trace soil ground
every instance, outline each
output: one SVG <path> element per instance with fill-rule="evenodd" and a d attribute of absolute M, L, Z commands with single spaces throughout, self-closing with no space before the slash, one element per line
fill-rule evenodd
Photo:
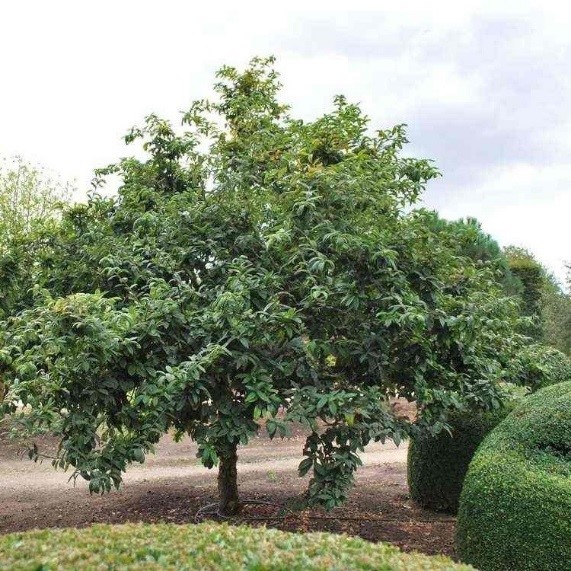
<path fill-rule="evenodd" d="M 397 447 L 392 444 L 375 444 L 368 447 L 362 457 L 364 465 L 357 471 L 356 484 L 345 505 L 330 512 L 314 509 L 297 512 L 281 511 L 274 504 L 283 505 L 302 493 L 306 489 L 308 477 L 299 479 L 297 471 L 305 436 L 300 432 L 289 439 L 272 441 L 263 436 L 256 438 L 246 447 L 239 449 L 239 485 L 242 498 L 266 502 L 246 507 L 243 516 L 232 521 L 252 525 L 266 525 L 289 531 L 325 531 L 357 535 L 367 540 L 391 542 L 405 550 L 415 550 L 430 554 L 454 555 L 453 542 L 455 519 L 449 516 L 421 509 L 410 500 L 406 480 L 406 446 Z M 49 459 L 38 465 L 22 456 L 22 445 L 0 436 L 0 533 L 50 527 L 81 527 L 97 522 L 117 523 L 138 521 L 192 523 L 200 519 L 199 509 L 216 500 L 216 473 L 202 467 L 196 457 L 196 447 L 189 439 L 176 444 L 168 435 L 158 444 L 155 456 L 149 456 L 144 464 L 133 466 L 127 471 L 121 489 L 102 496 L 89 494 L 84 480 L 68 481 L 69 473 L 53 470 Z M 56 447 L 53 439 L 43 438 L 38 440 L 39 448 L 49 454 Z"/>

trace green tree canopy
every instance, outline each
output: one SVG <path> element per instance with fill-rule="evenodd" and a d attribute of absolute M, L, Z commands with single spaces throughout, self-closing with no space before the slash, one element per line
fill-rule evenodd
<path fill-rule="evenodd" d="M 3 158 L 0 163 L 0 253 L 10 241 L 27 236 L 49 221 L 59 217 L 63 205 L 69 202 L 71 195 L 71 186 L 49 175 L 45 169 L 35 167 L 21 157 L 17 156 L 12 158 Z"/>
<path fill-rule="evenodd" d="M 564 291 L 555 278 L 550 274 L 546 272 L 546 278 L 542 292 L 542 299 L 541 318 L 543 325 L 543 330 L 544 334 L 543 341 L 547 344 L 561 351 L 571 357 L 571 296 L 569 292 Z"/>
<path fill-rule="evenodd" d="M 521 330 L 533 340 L 553 347 L 571 356 L 571 296 L 561 286 L 554 277 L 535 257 L 532 253 L 522 248 L 511 246 L 504 251 L 511 273 L 515 275 L 522 285 L 521 290 L 518 294 L 521 300 L 522 314 L 533 320 Z"/>
<path fill-rule="evenodd" d="M 36 167 L 18 156 L 11 158 L 3 158 L 0 162 L 0 289 L 3 293 L 0 297 L 0 317 L 21 309 L 29 302 L 28 292 L 34 285 L 32 268 L 58 222 L 64 205 L 69 203 L 71 196 L 71 186 L 49 175 L 45 169 Z"/>
<path fill-rule="evenodd" d="M 451 236 L 450 247 L 454 248 L 457 254 L 468 258 L 477 265 L 485 266 L 494 272 L 506 295 L 521 296 L 524 289 L 521 280 L 512 272 L 507 255 L 492 236 L 483 230 L 481 224 L 477 219 L 470 217 L 453 221 L 442 219 L 434 212 L 434 230 L 439 231 L 445 230 Z"/>
<path fill-rule="evenodd" d="M 523 287 L 521 294 L 523 314 L 533 319 L 533 324 L 528 325 L 525 329 L 525 333 L 535 340 L 541 340 L 544 332 L 540 317 L 542 306 L 542 292 L 544 288 L 546 280 L 546 272 L 542 266 L 529 251 L 523 248 L 512 246 L 504 249 L 511 272 L 518 277 Z"/>
<path fill-rule="evenodd" d="M 337 96 L 332 111 L 309 123 L 294 118 L 276 98 L 280 86 L 270 60 L 257 59 L 243 72 L 225 66 L 218 74 L 214 99 L 195 102 L 184 116 L 182 134 L 154 114 L 125 137 L 128 144 L 141 143 L 146 159 L 126 158 L 98 173 L 118 175 L 122 182 L 117 198 L 91 197 L 87 204 L 70 209 L 37 267 L 38 288 L 33 306 L 5 322 L 0 351 L 1 372 L 10 387 L 3 408 L 15 412 L 20 401 L 30 408 L 19 420 L 31 430 L 48 428 L 63 438 L 56 463 L 89 480 L 91 491 L 104 491 L 119 483 L 127 464 L 142 460 L 164 433 L 188 434 L 199 444 L 199 455 L 205 466 L 219 465 L 220 510 L 229 514 L 239 508 L 236 474 L 237 446 L 246 443 L 264 425 L 270 436 L 287 434 L 289 422 L 302 422 L 309 431 L 299 472 L 312 474 L 306 500 L 331 508 L 344 500 L 359 462 L 358 453 L 370 440 L 401 439 L 414 429 L 409 420 L 395 415 L 390 398 L 400 395 L 418 404 L 420 424 L 436 432 L 445 428 L 448 411 L 466 407 L 493 408 L 501 401 L 501 364 L 513 352 L 517 305 L 503 295 L 492 268 L 458 254 L 450 227 L 434 229 L 434 213 L 411 209 L 436 170 L 430 162 L 401 156 L 406 139 L 403 126 L 372 133 L 360 108 Z"/>

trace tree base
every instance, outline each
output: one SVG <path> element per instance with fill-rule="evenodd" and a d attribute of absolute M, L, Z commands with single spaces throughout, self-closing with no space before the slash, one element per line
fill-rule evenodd
<path fill-rule="evenodd" d="M 219 503 L 214 503 L 208 504 L 199 509 L 195 516 L 195 523 L 199 523 L 205 521 L 234 521 L 238 523 L 244 521 L 278 521 L 284 519 L 294 512 L 284 505 L 260 500 L 245 500 L 241 501 L 237 513 L 230 515 L 221 514 L 219 508 Z"/>

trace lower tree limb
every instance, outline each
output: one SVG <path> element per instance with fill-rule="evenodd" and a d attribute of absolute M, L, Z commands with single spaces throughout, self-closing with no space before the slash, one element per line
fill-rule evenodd
<path fill-rule="evenodd" d="M 237 445 L 233 443 L 225 446 L 222 450 L 218 451 L 219 459 L 218 485 L 219 499 L 219 513 L 223 515 L 235 515 L 239 510 L 240 506 L 237 482 Z"/>

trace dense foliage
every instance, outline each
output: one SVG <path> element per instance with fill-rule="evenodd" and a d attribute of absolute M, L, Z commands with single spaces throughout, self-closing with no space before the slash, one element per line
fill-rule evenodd
<path fill-rule="evenodd" d="M 531 322 L 524 327 L 523 332 L 537 342 L 541 342 L 551 346 L 566 354 L 571 356 L 571 295 L 565 292 L 555 278 L 537 260 L 532 254 L 523 248 L 510 247 L 505 249 L 504 254 L 510 271 L 522 285 L 518 295 L 521 300 L 522 313 L 530 318 Z"/>
<path fill-rule="evenodd" d="M 515 384 L 527 387 L 534 391 L 547 386 L 571 380 L 571 358 L 554 348 L 540 344 L 530 344 L 521 348 L 510 362 L 506 371 L 506 377 Z"/>
<path fill-rule="evenodd" d="M 381 543 L 373 544 L 357 538 L 321 533 L 295 534 L 269 529 L 210 524 L 179 526 L 170 524 L 150 525 L 130 525 L 117 526 L 96 525 L 86 529 L 55 529 L 5 535 L 0 538 L 0 558 L 2 567 L 13 571 L 35 569 L 47 571 L 59 569 L 94 569 L 203 571 L 268 570 L 280 571 L 333 570 L 436 571 L 470 571 L 471 567 L 455 563 L 444 557 L 431 557 L 414 553 L 403 553 L 393 546 Z"/>
<path fill-rule="evenodd" d="M 519 400 L 515 395 L 512 399 L 506 400 L 503 407 L 492 411 L 468 411 L 453 413 L 449 418 L 451 433 L 444 431 L 436 435 L 426 431 L 415 434 L 411 439 L 408 451 L 407 473 L 411 498 L 425 508 L 452 513 L 457 513 L 460 495 L 468 467 L 478 447 L 488 433 L 500 423 L 514 407 Z"/>
<path fill-rule="evenodd" d="M 571 381 L 543 389 L 525 399 L 484 441 L 470 466 L 460 500 L 457 543 L 459 557 L 485 571 L 503 571 L 509 569 L 525 571 L 567 571 L 571 565 Z"/>
<path fill-rule="evenodd" d="M 506 295 L 521 297 L 524 293 L 524 286 L 517 274 L 512 271 L 508 257 L 491 235 L 483 231 L 480 223 L 474 217 L 455 221 L 446 221 L 438 218 L 437 224 L 440 228 L 447 227 L 448 231 L 452 231 L 455 239 L 451 246 L 456 248 L 458 254 L 468 258 L 477 265 L 489 267 L 493 272 Z M 526 311 L 520 305 L 520 309 L 527 315 Z"/>
<path fill-rule="evenodd" d="M 20 157 L 9 158 L 3 158 L 0 163 L 0 253 L 3 253 L 8 243 L 31 234 L 51 221 L 58 218 L 63 205 L 69 202 L 72 190 L 71 186 L 49 175 L 45 169 L 33 166 Z"/>
<path fill-rule="evenodd" d="M 3 324 L 0 345 L 0 371 L 9 388 L 3 409 L 16 414 L 19 402 L 28 408 L 18 421 L 28 430 L 51 430 L 63 439 L 55 464 L 89 480 L 90 490 L 100 492 L 119 484 L 129 462 L 142 461 L 163 433 L 189 434 L 198 444 L 201 461 L 209 467 L 219 464 L 220 509 L 227 514 L 239 508 L 236 480 L 237 447 L 256 434 L 263 419 L 270 436 L 287 434 L 289 421 L 303 422 L 309 430 L 299 474 L 313 473 L 306 500 L 331 508 L 343 501 L 359 463 L 358 453 L 370 440 L 401 439 L 413 430 L 408 419 L 396 416 L 389 399 L 397 395 L 418 403 L 420 429 L 437 432 L 446 427 L 448 413 L 457 409 L 497 407 L 502 397 L 502 366 L 519 342 L 513 332 L 517 322 L 517 304 L 503 296 L 493 268 L 459 253 L 452 225 L 435 226 L 435 214 L 413 208 L 425 185 L 437 172 L 430 162 L 401 156 L 406 134 L 401 126 L 371 134 L 360 108 L 337 96 L 333 110 L 312 122 L 297 120 L 275 99 L 280 86 L 269 60 L 256 60 L 242 73 L 228 66 L 219 71 L 215 101 L 196 101 L 184 116 L 184 133 L 153 115 L 125 138 L 127 143 L 142 143 L 146 159 L 126 158 L 99 173 L 116 175 L 122 182 L 116 198 L 91 197 L 87 204 L 70 209 L 33 269 L 37 287 L 30 305 Z"/>
<path fill-rule="evenodd" d="M 552 276 L 548 274 L 542 292 L 542 307 L 541 320 L 543 324 L 543 342 L 548 345 L 553 347 L 571 357 L 571 282 L 568 281 L 568 290 L 565 292 Z"/>
<path fill-rule="evenodd" d="M 543 328 L 540 320 L 542 292 L 545 280 L 545 271 L 530 253 L 523 249 L 514 247 L 509 247 L 505 252 L 511 272 L 519 279 L 523 287 L 521 293 L 523 313 L 531 318 L 535 321 L 526 328 L 526 333 L 534 339 L 539 340 L 543 337 Z"/>
<path fill-rule="evenodd" d="M 34 275 L 33 268 L 46 246 L 46 242 L 54 232 L 64 206 L 69 203 L 72 189 L 70 185 L 50 176 L 44 169 L 31 165 L 20 157 L 10 159 L 4 158 L 0 163 L 0 292 L 0 318 L 20 310 L 30 303 L 29 291 L 34 285 Z"/>
<path fill-rule="evenodd" d="M 55 229 L 64 205 L 69 203 L 72 189 L 70 185 L 50 176 L 44 169 L 34 166 L 19 157 L 1 159 L 0 166 L 0 319 L 17 312 L 31 303 L 31 291 L 35 284 L 34 268 Z M 3 380 L 0 375 L 0 401 L 4 394 L 5 388 Z"/>

